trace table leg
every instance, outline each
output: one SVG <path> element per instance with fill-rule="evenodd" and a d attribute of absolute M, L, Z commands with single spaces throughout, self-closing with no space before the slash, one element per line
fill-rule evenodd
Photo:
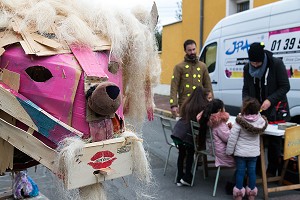
<path fill-rule="evenodd" d="M 300 183 L 300 155 L 297 156 L 298 160 L 298 172 L 299 178 L 298 176 L 299 180 L 299 185 Z"/>
<path fill-rule="evenodd" d="M 286 172 L 289 161 L 289 159 L 288 159 L 284 161 L 283 169 L 282 169 L 279 183 L 281 186 L 283 183 L 283 182 Z"/>
<path fill-rule="evenodd" d="M 264 195 L 264 199 L 267 200 L 268 200 L 268 191 L 267 180 L 266 173 L 265 156 L 263 140 L 263 138 L 261 135 L 260 140 L 260 149 L 261 157 L 260 155 L 261 161 L 261 166 L 262 178 L 262 182 Z"/>

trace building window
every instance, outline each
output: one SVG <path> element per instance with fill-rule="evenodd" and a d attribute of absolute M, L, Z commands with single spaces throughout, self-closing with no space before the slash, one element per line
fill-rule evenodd
<path fill-rule="evenodd" d="M 237 13 L 240 12 L 247 10 L 249 10 L 249 1 L 244 1 L 246 2 L 237 3 Z"/>
<path fill-rule="evenodd" d="M 227 16 L 240 12 L 253 8 L 253 1 L 255 0 L 226 0 L 226 16 Z"/>

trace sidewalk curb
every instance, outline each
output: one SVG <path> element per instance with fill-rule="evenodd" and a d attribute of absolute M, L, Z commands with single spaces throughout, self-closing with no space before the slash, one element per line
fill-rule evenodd
<path fill-rule="evenodd" d="M 155 108 L 154 111 L 155 114 L 161 115 L 165 117 L 172 118 L 172 113 L 169 111 L 157 108 Z"/>

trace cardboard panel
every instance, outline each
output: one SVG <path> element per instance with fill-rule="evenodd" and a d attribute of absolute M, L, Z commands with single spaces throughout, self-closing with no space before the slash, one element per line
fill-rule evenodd
<path fill-rule="evenodd" d="M 6 30 L 1 32 L 0 33 L 0 47 L 3 47 L 7 45 L 12 44 L 19 42 L 23 40 L 21 36 L 17 33 L 12 30 Z"/>
<path fill-rule="evenodd" d="M 92 77 L 107 78 L 107 76 L 104 72 L 102 67 L 98 67 L 100 66 L 95 54 L 89 47 L 78 47 L 74 45 L 70 47 L 74 55 L 80 64 L 82 68 L 86 75 Z"/>
<path fill-rule="evenodd" d="M 71 125 L 73 104 L 78 85 L 79 79 L 82 71 L 79 64 L 73 55 L 69 54 L 60 54 L 53 56 L 40 57 L 33 55 L 26 55 L 21 47 L 16 45 L 7 47 L 5 52 L 1 58 L 1 66 L 5 65 L 7 63 L 6 69 L 20 74 L 20 86 L 19 93 L 26 97 L 43 109 L 66 124 Z M 52 77 L 39 81 L 34 80 L 34 76 L 43 78 L 48 69 L 48 75 L 50 72 Z M 33 70 L 31 78 L 26 70 L 30 68 Z M 38 66 L 43 68 L 46 70 L 37 70 Z"/>
<path fill-rule="evenodd" d="M 3 70 L 2 81 L 12 89 L 16 91 L 18 91 L 20 86 L 20 74 L 10 71 L 6 69 Z"/>
<path fill-rule="evenodd" d="M 284 160 L 291 158 L 291 157 L 300 155 L 300 126 L 296 126 L 296 127 L 287 128 L 285 131 L 285 135 L 284 152 Z"/>

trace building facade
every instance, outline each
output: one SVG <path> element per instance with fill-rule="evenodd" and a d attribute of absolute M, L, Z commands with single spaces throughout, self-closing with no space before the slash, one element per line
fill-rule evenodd
<path fill-rule="evenodd" d="M 182 19 L 181 21 L 163 26 L 162 41 L 161 64 L 162 68 L 161 81 L 161 87 L 165 87 L 165 91 L 169 89 L 174 66 L 178 63 L 183 60 L 184 54 L 183 44 L 186 39 L 192 39 L 196 41 L 198 50 L 197 51 L 199 55 L 200 50 L 212 28 L 223 18 L 229 15 L 246 10 L 278 1 L 278 0 L 204 0 L 182 0 Z"/>

